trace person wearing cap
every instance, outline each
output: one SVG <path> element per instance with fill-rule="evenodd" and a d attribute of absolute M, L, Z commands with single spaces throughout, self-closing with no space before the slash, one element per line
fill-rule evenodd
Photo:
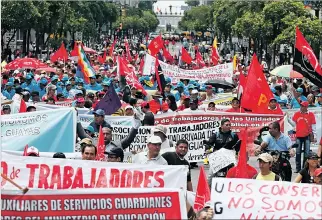
<path fill-rule="evenodd" d="M 103 127 L 101 128 L 107 127 L 111 127 L 109 123 L 108 123 L 104 120 L 105 118 L 105 111 L 101 109 L 97 109 L 93 114 L 94 114 L 94 121 L 90 123 L 90 127 L 91 125 L 94 129 L 94 132 L 98 133 L 100 128 L 101 125 Z"/>
<path fill-rule="evenodd" d="M 318 159 L 319 159 L 318 155 L 314 152 L 309 152 L 308 157 L 307 155 L 307 160 L 305 161 L 304 168 L 300 170 L 297 176 L 294 181 L 296 183 L 314 183 L 314 174 L 315 170 L 319 168 L 319 163 Z"/>
<path fill-rule="evenodd" d="M 244 109 L 240 107 L 240 102 L 238 98 L 236 97 L 235 96 L 232 100 L 232 108 L 226 110 L 226 112 L 232 112 L 241 113 L 245 113 L 245 110 Z"/>
<path fill-rule="evenodd" d="M 107 157 L 107 161 L 110 162 L 123 162 L 124 158 L 124 152 L 122 148 L 116 147 L 114 147 L 108 151 L 107 151 L 103 153 L 108 155 Z"/>
<path fill-rule="evenodd" d="M 199 93 L 197 89 L 193 89 L 191 92 L 190 99 L 193 100 L 198 100 L 198 97 Z"/>
<path fill-rule="evenodd" d="M 304 161 L 305 161 L 310 151 L 310 143 L 315 141 L 314 137 L 316 136 L 316 121 L 314 113 L 308 111 L 308 102 L 304 101 L 305 102 L 301 102 L 301 104 L 300 111 L 295 112 L 292 118 L 292 121 L 295 122 L 296 142 L 298 146 L 296 150 L 296 172 L 300 171 L 302 167 L 301 159 L 302 147 L 304 144 Z"/>
<path fill-rule="evenodd" d="M 144 101 L 144 102 L 141 103 L 141 110 L 144 114 L 144 118 L 142 122 L 142 125 L 145 126 L 154 126 L 155 124 L 155 120 L 154 115 L 151 111 L 150 108 L 149 103 Z"/>
<path fill-rule="evenodd" d="M 59 77 L 57 75 L 53 75 L 51 78 L 51 82 L 46 86 L 48 87 L 52 85 L 56 86 L 56 90 L 57 94 L 62 93 L 62 89 L 58 84 Z"/>
<path fill-rule="evenodd" d="M 75 107 L 78 108 L 84 108 L 85 100 L 82 96 L 81 98 L 76 99 L 76 103 Z"/>
<path fill-rule="evenodd" d="M 211 85 L 207 85 L 205 86 L 206 90 L 206 97 L 205 101 L 206 101 L 210 102 L 215 100 L 216 98 L 216 97 L 213 90 L 213 86 Z"/>
<path fill-rule="evenodd" d="M 99 91 L 103 89 L 101 85 L 96 82 L 96 76 L 91 76 L 90 79 L 90 84 L 85 85 L 85 89 L 88 90 Z"/>
<path fill-rule="evenodd" d="M 57 86 L 53 85 L 48 85 L 46 89 L 46 93 L 42 98 L 43 101 L 48 100 L 50 98 L 54 99 L 56 103 L 57 99 L 56 94 Z"/>
<path fill-rule="evenodd" d="M 71 87 L 74 89 L 76 89 L 76 77 L 72 76 L 67 80 L 71 83 Z"/>
<path fill-rule="evenodd" d="M 316 105 L 316 107 L 322 107 L 322 93 L 318 93 L 320 94 L 316 95 L 317 100 Z"/>
<path fill-rule="evenodd" d="M 314 173 L 314 184 L 322 185 L 322 168 L 317 168 Z"/>
<path fill-rule="evenodd" d="M 168 85 L 167 83 L 164 89 L 164 96 L 166 97 L 171 96 L 171 95 L 175 97 L 176 101 L 179 101 L 180 100 L 180 96 L 179 92 L 175 91 L 171 92 L 172 85 L 170 84 L 172 83 L 168 83 Z"/>
<path fill-rule="evenodd" d="M 92 101 L 94 104 L 95 101 L 95 99 L 94 101 L 95 97 L 94 93 L 90 92 L 88 92 L 86 96 L 86 99 Z"/>
<path fill-rule="evenodd" d="M 130 93 L 130 98 L 136 99 L 136 96 L 137 90 L 136 86 L 132 86 L 130 91 L 131 95 Z"/>
<path fill-rule="evenodd" d="M 95 136 L 95 132 L 93 127 L 89 125 L 89 127 L 88 125 L 85 129 L 84 127 L 84 130 L 86 133 L 87 134 L 91 137 L 94 138 Z"/>
<path fill-rule="evenodd" d="M 149 101 L 149 104 L 151 112 L 153 112 L 155 115 L 161 108 L 161 101 L 162 103 L 161 99 L 163 98 L 162 95 L 160 95 L 157 91 L 156 94 L 152 95 L 152 97 L 153 99 Z"/>
<path fill-rule="evenodd" d="M 290 103 L 291 108 L 295 109 L 300 108 L 300 103 L 303 102 L 307 101 L 307 99 L 303 94 L 303 89 L 301 88 L 297 88 L 295 93 L 294 94 L 294 99 L 293 97 Z"/>
<path fill-rule="evenodd" d="M 162 142 L 161 138 L 157 136 L 151 136 L 147 141 L 147 145 L 148 151 L 144 151 L 139 153 L 134 156 L 133 157 L 132 163 L 141 164 L 146 164 L 153 165 L 151 164 L 160 165 L 168 165 L 167 161 L 160 155 L 161 146 Z"/>
<path fill-rule="evenodd" d="M 102 91 L 104 91 L 106 93 L 108 91 L 110 83 L 110 81 L 106 80 L 105 79 L 102 83 L 103 88 Z"/>
<path fill-rule="evenodd" d="M 131 105 L 127 105 L 125 108 L 125 116 L 133 116 L 134 114 L 134 109 Z"/>
<path fill-rule="evenodd" d="M 281 99 L 277 101 L 281 109 L 288 109 L 287 104 L 287 100 L 281 100 Z"/>
<path fill-rule="evenodd" d="M 11 100 L 15 93 L 15 89 L 14 91 L 13 86 L 14 84 L 11 82 L 7 82 L 5 85 L 5 91 L 4 89 L 2 93 L 7 99 Z"/>
<path fill-rule="evenodd" d="M 35 112 L 36 111 L 36 107 L 34 106 L 28 106 L 26 110 L 26 112 Z"/>
<path fill-rule="evenodd" d="M 161 106 L 161 111 L 158 111 L 157 114 L 163 114 L 166 113 L 171 112 L 173 111 L 169 109 L 169 106 L 167 102 L 163 102 Z"/>
<path fill-rule="evenodd" d="M 2 112 L 4 115 L 11 114 L 11 109 L 10 105 L 4 105 L 2 108 Z"/>
<path fill-rule="evenodd" d="M 187 176 L 187 190 L 189 191 L 193 191 L 193 189 L 191 179 L 190 163 L 184 158 L 188 152 L 189 148 L 189 143 L 186 141 L 188 140 L 181 139 L 177 141 L 175 148 L 175 152 L 166 152 L 162 154 L 162 157 L 167 161 L 168 165 L 181 165 L 188 166 L 189 170 Z"/>
<path fill-rule="evenodd" d="M 158 125 L 154 127 L 153 131 L 153 135 L 156 136 L 160 137 L 162 142 L 161 149 L 165 149 L 170 148 L 174 146 L 174 144 L 171 139 L 170 141 L 167 137 L 167 128 L 163 125 Z"/>
<path fill-rule="evenodd" d="M 28 147 L 26 154 L 26 156 L 39 157 L 39 151 L 36 147 L 32 146 L 30 147 Z"/>
<path fill-rule="evenodd" d="M 62 94 L 63 94 L 65 98 L 70 98 L 70 92 L 72 89 L 72 85 L 70 81 L 66 81 L 65 84 L 65 88 L 63 90 Z"/>
<path fill-rule="evenodd" d="M 24 89 L 28 88 L 30 91 L 31 92 L 36 90 L 37 92 L 36 84 L 32 82 L 33 80 L 33 76 L 29 74 L 27 74 L 25 80 L 26 78 L 26 82 L 25 82 L 21 84 L 21 88 Z"/>
<path fill-rule="evenodd" d="M 271 170 L 273 161 L 273 157 L 269 154 L 267 153 L 263 153 L 259 155 L 258 159 L 260 172 L 253 177 L 253 179 L 259 180 L 272 181 L 281 181 L 281 177 L 273 172 Z"/>
<path fill-rule="evenodd" d="M 48 82 L 46 78 L 41 78 L 39 81 L 39 82 L 36 88 L 38 88 L 35 90 L 39 92 L 39 97 L 43 97 L 46 93 L 46 87 Z"/>
<path fill-rule="evenodd" d="M 268 108 L 262 113 L 271 114 L 281 114 L 280 108 L 278 107 L 277 103 L 277 99 L 274 97 L 270 99 L 268 104 Z"/>
<path fill-rule="evenodd" d="M 199 110 L 198 107 L 198 99 L 193 100 L 191 99 L 190 98 L 189 104 L 189 108 L 184 109 L 183 112 L 206 112 L 203 110 Z"/>

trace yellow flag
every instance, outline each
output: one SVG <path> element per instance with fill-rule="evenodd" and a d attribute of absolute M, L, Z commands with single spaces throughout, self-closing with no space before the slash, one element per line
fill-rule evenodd
<path fill-rule="evenodd" d="M 233 70 L 236 70 L 237 64 L 237 55 L 234 55 L 233 60 Z"/>
<path fill-rule="evenodd" d="M 217 49 L 217 38 L 216 36 L 213 42 L 213 48 Z"/>

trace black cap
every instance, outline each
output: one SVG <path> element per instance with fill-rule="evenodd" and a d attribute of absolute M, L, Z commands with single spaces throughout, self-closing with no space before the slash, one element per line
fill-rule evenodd
<path fill-rule="evenodd" d="M 307 159 L 319 159 L 319 156 L 314 152 L 309 152 L 308 157 L 307 155 Z"/>
<path fill-rule="evenodd" d="M 236 97 L 235 96 L 232 100 L 232 102 L 236 100 L 239 102 L 241 101 Z"/>
<path fill-rule="evenodd" d="M 114 155 L 121 158 L 121 162 L 123 162 L 124 157 L 124 153 L 123 149 L 122 149 L 118 147 L 115 147 L 110 150 L 111 151 L 104 152 L 104 154 L 113 155 Z"/>
<path fill-rule="evenodd" d="M 11 109 L 10 105 L 4 105 L 3 108 L 3 110 L 7 109 Z"/>

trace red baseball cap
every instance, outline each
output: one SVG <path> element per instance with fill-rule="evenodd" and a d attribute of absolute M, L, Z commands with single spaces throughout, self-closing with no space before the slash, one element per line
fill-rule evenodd
<path fill-rule="evenodd" d="M 163 104 L 162 102 L 162 110 L 164 110 L 164 111 L 169 109 L 168 103 L 164 102 Z"/>
<path fill-rule="evenodd" d="M 190 99 L 190 96 L 185 95 L 184 97 L 183 95 L 183 100 L 188 99 Z"/>
<path fill-rule="evenodd" d="M 145 101 L 141 103 L 141 108 L 143 108 L 147 106 L 148 104 L 149 103 Z"/>
<path fill-rule="evenodd" d="M 306 101 L 304 101 L 300 103 L 301 106 L 308 107 L 309 105 L 310 104 Z"/>
<path fill-rule="evenodd" d="M 213 89 L 213 86 L 212 85 L 208 85 L 207 84 L 206 89 Z"/>
<path fill-rule="evenodd" d="M 319 168 L 314 171 L 314 176 L 316 177 L 322 174 L 322 168 Z"/>
<path fill-rule="evenodd" d="M 82 98 L 77 98 L 76 102 L 81 103 L 85 102 L 85 99 L 81 97 Z"/>

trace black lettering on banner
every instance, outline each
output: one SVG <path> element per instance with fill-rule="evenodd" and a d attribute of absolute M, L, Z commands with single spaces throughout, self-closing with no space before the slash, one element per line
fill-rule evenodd
<path fill-rule="evenodd" d="M 219 183 L 217 181 L 214 188 L 217 193 L 222 193 L 224 189 L 224 184 L 221 185 L 221 189 L 219 191 L 217 187 Z"/>
<path fill-rule="evenodd" d="M 223 213 L 223 209 L 222 202 L 215 202 L 214 204 L 214 208 L 215 214 L 222 214 Z"/>

